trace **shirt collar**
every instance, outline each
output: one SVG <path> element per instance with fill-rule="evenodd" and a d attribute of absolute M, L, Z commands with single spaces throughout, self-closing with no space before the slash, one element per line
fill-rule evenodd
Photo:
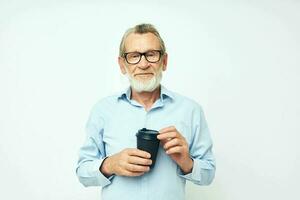
<path fill-rule="evenodd" d="M 167 89 L 162 85 L 161 84 L 161 89 L 160 98 L 163 102 L 166 98 L 174 99 L 174 95 L 173 92 L 172 92 Z M 117 96 L 118 100 L 120 99 L 124 99 L 125 97 L 129 102 L 131 99 L 130 100 L 131 96 L 131 87 L 129 87 L 124 90 L 125 91 L 120 92 Z"/>
<path fill-rule="evenodd" d="M 125 98 L 129 101 L 130 101 L 131 93 L 131 88 L 129 87 L 119 93 L 117 96 L 119 101 L 119 99 L 124 99 Z"/>
<path fill-rule="evenodd" d="M 170 98 L 172 101 L 174 98 L 174 93 L 169 90 L 162 85 L 161 86 L 161 92 L 160 97 L 163 101 L 165 98 Z"/>

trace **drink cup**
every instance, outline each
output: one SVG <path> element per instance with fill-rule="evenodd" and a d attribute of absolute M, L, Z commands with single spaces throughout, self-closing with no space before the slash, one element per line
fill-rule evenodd
<path fill-rule="evenodd" d="M 157 139 L 158 131 L 144 128 L 138 131 L 136 135 L 137 137 L 137 148 L 141 150 L 145 151 L 151 154 L 151 157 L 152 163 L 149 168 L 153 168 L 155 164 L 157 152 L 158 152 L 159 142 L 161 142 Z"/>

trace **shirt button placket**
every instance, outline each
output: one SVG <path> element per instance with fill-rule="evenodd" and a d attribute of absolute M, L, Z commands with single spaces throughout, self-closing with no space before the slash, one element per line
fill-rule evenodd
<path fill-rule="evenodd" d="M 145 196 L 147 200 L 150 199 L 149 194 L 149 189 L 148 191 L 149 185 L 147 176 L 147 172 L 146 174 L 142 175 L 143 189 L 144 196 Z M 148 120 L 150 120 L 151 110 L 148 111 L 144 110 L 145 114 L 144 115 L 144 127 L 150 129 L 151 129 L 151 122 Z"/>
<path fill-rule="evenodd" d="M 148 127 L 149 123 L 149 110 L 148 112 L 144 110 L 144 128 L 150 128 Z"/>

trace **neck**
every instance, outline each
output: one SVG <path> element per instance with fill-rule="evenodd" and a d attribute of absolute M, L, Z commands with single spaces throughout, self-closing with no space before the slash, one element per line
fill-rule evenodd
<path fill-rule="evenodd" d="M 150 110 L 150 109 L 157 99 L 159 99 L 160 95 L 161 88 L 159 85 L 154 91 L 150 92 L 136 92 L 131 86 L 131 99 L 135 100 L 139 103 L 144 107 L 146 111 Z"/>

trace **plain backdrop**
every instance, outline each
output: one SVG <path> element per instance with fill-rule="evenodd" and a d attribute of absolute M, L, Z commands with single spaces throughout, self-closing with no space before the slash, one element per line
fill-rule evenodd
<path fill-rule="evenodd" d="M 163 77 L 163 84 L 168 88 L 196 100 L 204 109 L 214 142 L 214 152 L 217 162 L 216 180 L 209 186 L 198 186 L 191 183 L 186 184 L 187 200 L 241 200 L 264 199 L 280 200 L 285 199 L 293 200 L 300 199 L 299 188 L 300 149 L 298 145 L 300 137 L 300 79 L 300 3 L 296 0 L 268 1 L 180 1 L 154 0 L 150 1 L 132 0 L 125 1 L 67 0 L 38 1 L 20 0 L 0 0 L 0 199 L 15 200 L 20 199 L 41 200 L 75 200 L 100 199 L 101 188 L 97 187 L 84 188 L 77 179 L 75 172 L 79 149 L 85 138 L 85 124 L 92 106 L 101 98 L 128 87 L 128 82 L 120 73 L 117 61 L 119 43 L 125 30 L 139 23 L 152 23 L 157 27 L 165 41 L 169 58 L 168 68 Z"/>

